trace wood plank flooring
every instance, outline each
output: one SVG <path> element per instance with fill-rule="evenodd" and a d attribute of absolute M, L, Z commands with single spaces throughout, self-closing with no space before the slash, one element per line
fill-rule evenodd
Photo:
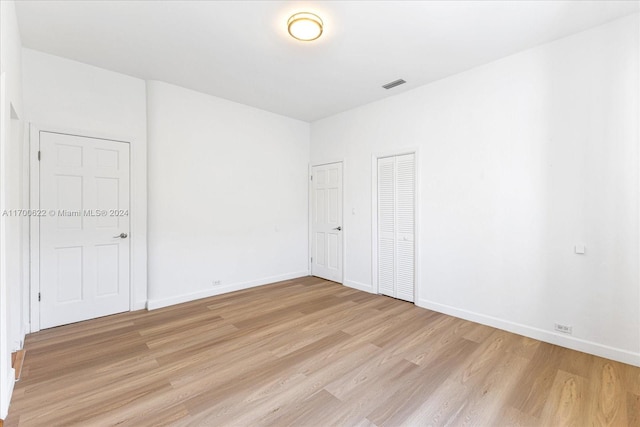
<path fill-rule="evenodd" d="M 463 426 L 640 426 L 640 368 L 588 355 L 416 307 L 410 303 L 365 293 L 311 276 L 152 311 L 138 311 L 55 328 L 27 336 L 22 379 L 16 386 L 6 426 L 106 425 L 149 426 L 226 426 L 292 425 L 305 426 L 391 426 L 408 425 Z"/>

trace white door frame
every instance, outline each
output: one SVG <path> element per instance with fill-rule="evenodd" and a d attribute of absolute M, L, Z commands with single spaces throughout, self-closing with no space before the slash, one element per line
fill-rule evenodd
<path fill-rule="evenodd" d="M 410 154 L 414 154 L 415 158 L 415 191 L 414 248 L 414 304 L 418 305 L 420 297 L 420 264 L 419 260 L 420 234 L 419 235 L 420 185 L 419 151 L 418 147 L 404 149 L 372 154 L 371 166 L 372 174 L 372 188 L 371 186 L 372 198 L 371 212 L 372 218 L 372 272 L 372 289 L 374 293 L 380 294 L 378 279 L 378 193 L 378 159 L 388 157 Z"/>
<path fill-rule="evenodd" d="M 344 280 L 346 268 L 346 236 L 347 230 L 345 226 L 345 217 L 344 213 L 345 207 L 345 179 L 346 163 L 345 159 L 338 159 L 340 160 L 326 161 L 314 163 L 310 163 L 308 167 L 308 256 L 307 258 L 309 275 L 312 275 L 312 266 L 311 259 L 313 238 L 312 225 L 313 221 L 312 214 L 312 194 L 313 190 L 311 178 L 313 172 L 313 168 L 317 166 L 321 166 L 338 163 L 342 164 L 342 187 L 341 191 L 342 195 L 342 263 L 342 274 L 339 283 L 344 284 L 345 280 Z"/>
<path fill-rule="evenodd" d="M 0 419 L 4 419 L 7 414 L 14 384 L 14 374 L 11 364 L 9 352 L 8 333 L 8 321 L 7 292 L 5 260 L 6 245 L 5 220 L 0 217 Z M 6 77 L 6 73 L 0 73 L 0 80 L 0 191 L 0 209 L 5 209 L 5 174 L 6 172 L 4 167 L 5 149 L 9 135 L 9 101 L 7 98 Z"/>
<path fill-rule="evenodd" d="M 128 144 L 130 155 L 132 150 L 131 143 L 117 138 L 86 131 L 73 131 L 46 126 L 38 126 L 31 124 L 29 142 L 30 162 L 29 166 L 30 186 L 30 208 L 31 212 L 40 210 L 40 179 L 38 154 L 40 146 L 40 133 L 44 132 L 106 140 Z M 40 330 L 40 307 L 39 303 L 40 283 L 40 228 L 38 218 L 31 216 L 29 221 L 30 233 L 30 321 L 32 333 Z M 132 240 L 130 240 L 129 263 L 129 310 L 134 311 L 134 286 L 132 275 L 134 269 L 133 248 Z M 129 161 L 129 211 L 130 235 L 133 230 L 133 218 L 136 217 L 135 206 L 131 201 L 133 177 L 132 162 Z"/>
<path fill-rule="evenodd" d="M 23 238 L 22 242 L 23 246 L 23 263 L 22 267 L 23 273 L 21 286 L 23 287 L 22 292 L 22 318 L 23 330 L 21 331 L 22 347 L 24 347 L 24 340 L 27 334 L 31 332 L 30 319 L 31 303 L 30 286 L 30 220 L 23 221 Z M 23 144 L 22 171 L 23 185 L 21 190 L 23 199 L 23 207 L 28 209 L 30 206 L 30 146 L 29 136 L 30 128 L 28 121 L 21 122 L 22 130 L 22 139 L 20 143 Z"/>

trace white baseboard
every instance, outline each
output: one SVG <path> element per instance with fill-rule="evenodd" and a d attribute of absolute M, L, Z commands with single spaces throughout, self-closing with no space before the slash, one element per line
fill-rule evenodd
<path fill-rule="evenodd" d="M 625 350 L 604 345 L 574 337 L 566 336 L 553 332 L 474 312 L 422 299 L 415 304 L 421 307 L 449 315 L 514 333 L 549 343 L 575 350 L 640 367 L 640 354 Z"/>
<path fill-rule="evenodd" d="M 147 309 L 152 310 L 173 305 L 196 300 L 222 294 L 245 289 L 269 284 L 281 281 L 304 277 L 309 275 L 309 271 L 299 271 L 276 276 L 267 277 L 250 281 L 227 285 L 192 293 L 179 295 L 167 298 L 151 300 L 147 301 Z"/>
<path fill-rule="evenodd" d="M 23 349 L 26 336 L 26 335 L 30 329 L 30 325 L 23 325 L 20 331 L 19 335 L 15 341 L 8 343 L 9 348 L 9 352 L 12 353 L 17 351 Z"/>
<path fill-rule="evenodd" d="M 147 302 L 145 301 L 138 302 L 140 301 L 136 302 L 134 302 L 132 306 L 130 311 L 134 311 L 141 310 L 145 309 L 147 306 Z"/>
<path fill-rule="evenodd" d="M 23 328 L 21 332 L 21 338 L 20 336 L 21 345 L 20 349 L 24 348 L 24 344 L 26 337 L 30 332 L 31 331 L 31 327 L 30 323 L 25 323 L 24 325 L 23 323 Z"/>
<path fill-rule="evenodd" d="M 366 284 L 350 280 L 344 280 L 344 285 L 355 289 L 370 293 L 375 293 L 371 284 Z"/>
<path fill-rule="evenodd" d="M 15 384 L 15 370 L 11 367 L 8 372 L 8 375 L 6 389 L 7 392 L 6 396 L 2 396 L 2 402 L 0 402 L 0 419 L 6 420 L 8 413 L 9 406 Z"/>

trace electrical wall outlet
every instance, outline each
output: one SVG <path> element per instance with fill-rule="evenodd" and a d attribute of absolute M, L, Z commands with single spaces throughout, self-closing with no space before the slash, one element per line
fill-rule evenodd
<path fill-rule="evenodd" d="M 219 286 L 221 285 L 221 281 L 219 280 L 214 280 L 213 283 L 214 286 Z"/>
<path fill-rule="evenodd" d="M 568 335 L 572 335 L 572 326 L 555 323 L 554 326 L 555 331 L 563 333 Z"/>

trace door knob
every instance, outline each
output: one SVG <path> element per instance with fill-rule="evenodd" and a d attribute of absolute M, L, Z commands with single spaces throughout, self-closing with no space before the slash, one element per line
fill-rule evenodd
<path fill-rule="evenodd" d="M 116 236 L 113 237 L 115 238 L 119 238 L 124 239 L 128 237 L 128 234 L 123 232 L 123 233 L 120 234 Z"/>
<path fill-rule="evenodd" d="M 334 228 L 333 230 L 341 231 L 342 230 L 341 226 Z"/>

